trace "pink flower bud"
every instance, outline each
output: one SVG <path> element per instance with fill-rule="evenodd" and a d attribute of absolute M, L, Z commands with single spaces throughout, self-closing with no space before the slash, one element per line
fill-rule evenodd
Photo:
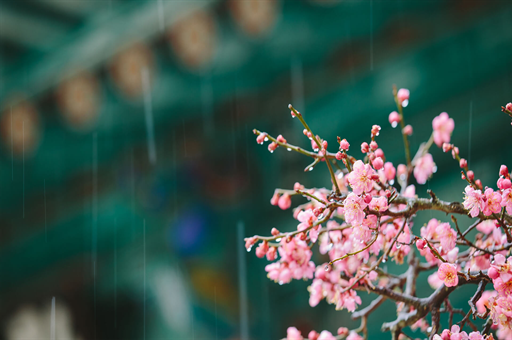
<path fill-rule="evenodd" d="M 369 147 L 368 143 L 364 142 L 361 145 L 361 152 L 364 153 L 368 153 L 369 151 Z"/>
<path fill-rule="evenodd" d="M 323 149 L 319 151 L 318 152 L 318 156 L 320 157 L 324 157 L 325 155 L 325 150 Z"/>
<path fill-rule="evenodd" d="M 408 89 L 402 88 L 403 89 L 399 89 L 397 93 L 397 97 L 400 104 L 406 104 L 401 106 L 407 106 L 407 103 L 404 103 L 404 101 L 408 101 L 409 100 L 410 92 Z"/>
<path fill-rule="evenodd" d="M 290 208 L 291 204 L 291 199 L 289 194 L 285 193 L 279 198 L 278 202 L 278 206 L 283 210 Z"/>
<path fill-rule="evenodd" d="M 376 157 L 374 153 L 372 151 L 368 156 L 369 160 L 372 162 Z"/>
<path fill-rule="evenodd" d="M 390 123 L 393 126 L 391 127 L 396 127 L 398 123 L 399 123 L 401 119 L 400 120 L 400 115 L 395 111 L 394 111 L 390 113 L 388 118 Z"/>
<path fill-rule="evenodd" d="M 397 168 L 398 175 L 399 177 L 403 175 L 406 175 L 407 173 L 407 169 L 406 165 L 402 164 L 399 164 Z"/>
<path fill-rule="evenodd" d="M 378 125 L 373 125 L 371 131 L 371 135 L 374 136 L 378 136 L 381 129 L 382 128 Z"/>
<path fill-rule="evenodd" d="M 508 103 L 505 108 L 509 111 L 512 112 L 512 103 Z"/>
<path fill-rule="evenodd" d="M 374 151 L 378 148 L 378 144 L 374 141 L 373 140 L 370 144 L 370 148 L 373 152 Z"/>
<path fill-rule="evenodd" d="M 459 164 L 461 169 L 462 168 L 466 168 L 467 166 L 467 161 L 463 158 L 461 158 Z"/>
<path fill-rule="evenodd" d="M 294 189 L 295 191 L 304 189 L 304 185 L 303 187 L 299 182 L 296 182 L 294 185 Z"/>
<path fill-rule="evenodd" d="M 307 129 L 303 129 L 303 133 L 306 137 L 308 133 Z"/>
<path fill-rule="evenodd" d="M 385 196 L 388 198 L 392 197 L 391 196 L 391 191 L 387 189 L 385 191 Z"/>
<path fill-rule="evenodd" d="M 443 152 L 447 152 L 451 150 L 452 150 L 453 146 L 452 144 L 447 143 L 443 143 L 442 147 L 443 151 Z"/>
<path fill-rule="evenodd" d="M 343 158 L 343 153 L 338 151 L 335 156 L 337 160 L 342 160 Z"/>
<path fill-rule="evenodd" d="M 271 234 L 274 236 L 276 236 L 280 234 L 279 230 L 274 227 L 274 228 L 271 229 Z"/>
<path fill-rule="evenodd" d="M 303 232 L 299 234 L 299 235 L 300 240 L 304 240 L 303 241 L 307 239 L 307 236 L 305 232 Z"/>
<path fill-rule="evenodd" d="M 265 140 L 266 134 L 267 133 L 261 133 L 261 134 L 257 136 L 256 140 L 258 144 L 263 144 Z"/>
<path fill-rule="evenodd" d="M 277 141 L 281 143 L 285 143 L 287 142 L 285 138 L 281 135 L 279 135 L 276 139 Z"/>
<path fill-rule="evenodd" d="M 317 207 L 319 208 L 315 208 L 313 211 L 313 214 L 318 217 L 324 210 L 325 209 L 321 207 Z"/>
<path fill-rule="evenodd" d="M 308 336 L 308 340 L 317 340 L 320 334 L 317 332 L 313 330 L 309 332 Z"/>
<path fill-rule="evenodd" d="M 245 241 L 246 241 L 245 246 L 248 251 L 250 251 L 252 247 L 256 242 L 257 241 L 256 237 L 249 237 L 251 238 L 246 238 Z"/>
<path fill-rule="evenodd" d="M 307 137 L 311 139 L 313 135 L 312 134 L 312 133 L 308 131 L 307 133 Z"/>
<path fill-rule="evenodd" d="M 346 139 L 342 139 L 344 140 L 341 140 L 340 145 L 340 149 L 348 151 L 350 145 Z"/>
<path fill-rule="evenodd" d="M 377 148 L 379 149 L 375 150 L 375 152 L 374 152 L 376 157 L 380 157 L 380 158 L 384 159 L 384 153 L 382 149 L 381 148 Z"/>
<path fill-rule="evenodd" d="M 337 334 L 341 336 L 345 336 L 349 334 L 349 332 L 348 328 L 344 327 L 340 327 L 339 329 L 338 327 Z"/>
<path fill-rule="evenodd" d="M 498 278 L 499 277 L 499 273 L 497 269 L 496 268 L 491 266 L 488 271 L 488 275 L 492 280 L 493 278 L 493 280 Z"/>
<path fill-rule="evenodd" d="M 506 165 L 501 165 L 499 173 L 500 175 L 505 177 L 509 177 L 509 173 L 508 169 Z"/>
<path fill-rule="evenodd" d="M 268 250 L 268 244 L 265 240 L 264 242 L 261 242 L 259 246 L 256 248 L 256 252 L 255 252 L 257 257 L 259 258 L 263 258 L 266 254 Z"/>
<path fill-rule="evenodd" d="M 480 179 L 477 179 L 475 182 L 475 183 L 477 186 L 478 187 L 481 189 L 483 188 L 483 186 Z"/>
<path fill-rule="evenodd" d="M 278 205 L 278 201 L 280 196 L 277 192 L 275 192 L 270 201 L 271 205 L 275 205 L 274 206 Z"/>
<path fill-rule="evenodd" d="M 296 116 L 294 112 L 292 110 L 291 113 L 292 118 L 295 118 Z"/>
<path fill-rule="evenodd" d="M 404 134 L 409 135 L 409 136 L 413 134 L 413 129 L 411 125 L 408 125 L 404 127 L 403 132 Z"/>
<path fill-rule="evenodd" d="M 452 149 L 452 156 L 455 160 L 456 156 L 457 154 L 458 156 L 459 152 L 459 148 L 454 146 Z"/>
<path fill-rule="evenodd" d="M 378 170 L 382 169 L 382 168 L 384 164 L 383 160 L 381 159 L 383 158 L 378 157 L 376 158 L 374 159 L 376 160 L 373 160 L 372 164 L 375 169 Z"/>
<path fill-rule="evenodd" d="M 269 247 L 271 248 L 267 251 L 266 256 L 268 261 L 272 261 L 276 259 L 277 257 L 277 248 L 275 247 Z"/>
<path fill-rule="evenodd" d="M 274 142 L 273 142 L 268 145 L 268 149 L 271 153 L 275 151 L 276 148 L 277 150 L 278 144 Z"/>
<path fill-rule="evenodd" d="M 512 185 L 512 182 L 507 178 L 500 178 L 498 181 L 498 188 L 502 189 L 503 190 L 509 189 Z"/>
<path fill-rule="evenodd" d="M 326 150 L 328 146 L 328 142 L 324 140 L 322 143 L 323 150 L 324 148 Z"/>
<path fill-rule="evenodd" d="M 474 172 L 470 170 L 468 171 L 467 172 L 467 176 L 468 180 L 473 181 L 474 179 Z"/>
<path fill-rule="evenodd" d="M 384 173 L 388 181 L 393 180 L 396 174 L 396 170 L 392 163 L 390 162 L 386 162 L 384 165 Z"/>
<path fill-rule="evenodd" d="M 426 241 L 423 239 L 418 239 L 416 242 L 416 246 L 418 250 L 422 250 L 424 249 L 426 245 Z"/>

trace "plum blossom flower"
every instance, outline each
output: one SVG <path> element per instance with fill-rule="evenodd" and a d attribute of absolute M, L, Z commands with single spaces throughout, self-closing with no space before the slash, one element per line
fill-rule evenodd
<path fill-rule="evenodd" d="M 443 280 L 445 286 L 449 287 L 453 287 L 458 285 L 458 279 L 457 270 L 455 266 L 447 263 L 442 263 L 440 266 L 438 271 L 438 275 L 439 279 Z"/>
<path fill-rule="evenodd" d="M 470 217 L 476 217 L 483 208 L 484 204 L 483 199 L 483 195 L 481 190 L 475 190 L 471 185 L 467 185 L 465 189 L 465 196 L 463 204 L 465 209 L 469 210 Z"/>
<path fill-rule="evenodd" d="M 297 230 L 301 231 L 307 228 L 312 226 L 317 219 L 312 210 L 313 209 L 309 209 L 305 211 L 301 210 L 298 215 L 297 218 L 298 221 L 301 222 L 297 227 Z"/>
<path fill-rule="evenodd" d="M 499 325 L 505 328 L 512 329 L 512 295 L 508 295 L 504 296 L 499 294 L 497 297 L 490 297 L 489 301 L 491 309 L 490 315 L 494 323 Z"/>
<path fill-rule="evenodd" d="M 369 205 L 370 209 L 373 210 L 380 212 L 383 212 L 387 210 L 388 208 L 388 202 L 386 197 L 382 196 L 376 198 L 374 197 L 373 197 Z"/>
<path fill-rule="evenodd" d="M 482 294 L 481 298 L 476 302 L 477 312 L 481 314 L 484 314 L 486 311 L 486 305 L 489 309 L 489 299 L 492 297 L 497 295 L 497 292 L 493 291 L 484 291 Z"/>
<path fill-rule="evenodd" d="M 347 197 L 344 202 L 345 217 L 345 221 L 353 225 L 361 225 L 365 216 L 364 211 L 368 204 L 364 202 L 363 198 L 351 192 Z"/>
<path fill-rule="evenodd" d="M 404 107 L 405 107 L 408 105 L 408 101 L 410 96 L 410 92 L 408 89 L 402 88 L 398 90 L 397 95 L 398 102 Z"/>
<path fill-rule="evenodd" d="M 355 194 L 360 195 L 364 192 L 370 192 L 373 187 L 373 183 L 374 183 L 372 178 L 375 173 L 370 164 L 364 164 L 360 159 L 354 163 L 352 173 L 348 174 L 347 178 L 352 189 Z"/>
<path fill-rule="evenodd" d="M 355 332 L 353 331 L 351 332 L 350 333 L 346 339 L 347 340 L 363 340 L 364 338 Z"/>
<path fill-rule="evenodd" d="M 487 188 L 484 193 L 484 206 L 482 211 L 484 215 L 489 216 L 493 213 L 499 213 L 501 209 L 501 205 L 502 197 L 498 192 L 494 192 L 492 188 Z"/>
<path fill-rule="evenodd" d="M 501 205 L 502 207 L 506 207 L 506 210 L 509 215 L 512 215 L 512 189 L 510 188 L 505 190 L 504 190 L 502 194 L 502 198 Z"/>
<path fill-rule="evenodd" d="M 449 223 L 440 223 L 436 228 L 436 233 L 440 241 L 442 248 L 447 252 L 448 252 L 455 248 L 457 236 L 456 231 L 451 228 Z"/>
<path fill-rule="evenodd" d="M 428 153 L 423 156 L 417 160 L 414 170 L 413 174 L 419 184 L 425 184 L 427 180 L 433 173 L 435 167 L 435 163 L 433 162 L 433 158 L 431 154 Z"/>
<path fill-rule="evenodd" d="M 449 143 L 450 141 L 451 135 L 454 129 L 454 120 L 448 116 L 447 112 L 442 112 L 440 115 L 434 118 L 432 123 L 433 129 L 433 133 L 434 141 L 438 147 L 442 147 L 443 143 Z"/>

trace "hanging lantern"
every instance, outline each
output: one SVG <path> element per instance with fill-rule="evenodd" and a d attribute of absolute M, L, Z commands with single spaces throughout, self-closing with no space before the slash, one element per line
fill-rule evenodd
<path fill-rule="evenodd" d="M 230 0 L 230 7 L 233 18 L 239 27 L 247 34 L 251 36 L 261 36 L 267 33 L 269 33 L 276 23 L 279 9 L 278 5 L 278 0 Z"/>
<path fill-rule="evenodd" d="M 40 117 L 35 107 L 26 99 L 19 97 L 9 101 L 4 108 L 0 120 L 0 129 L 3 142 L 14 155 L 24 157 L 30 156 L 36 150 L 40 143 L 41 133 Z"/>
<path fill-rule="evenodd" d="M 214 18 L 212 14 L 204 10 L 197 10 L 192 13 L 180 19 L 170 27 L 168 34 L 170 43 L 173 51 L 184 65 L 190 69 L 198 69 L 203 68 L 211 64 L 214 58 L 216 43 L 216 26 Z"/>
<path fill-rule="evenodd" d="M 131 45 L 130 47 L 123 50 L 116 55 L 111 62 L 110 67 L 111 75 L 116 85 L 125 96 L 129 98 L 136 98 L 141 97 L 143 93 L 142 74 L 143 70 L 147 69 L 149 75 L 151 80 L 154 73 L 154 58 L 152 52 L 148 46 L 141 42 L 138 42 Z"/>
<path fill-rule="evenodd" d="M 96 122 L 99 116 L 100 90 L 97 78 L 91 72 L 83 71 L 67 79 L 61 83 L 57 91 L 57 101 L 62 117 L 68 126 L 76 130 L 89 130 Z"/>

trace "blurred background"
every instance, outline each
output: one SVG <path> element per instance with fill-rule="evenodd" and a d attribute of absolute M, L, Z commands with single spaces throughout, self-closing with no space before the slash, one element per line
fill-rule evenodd
<path fill-rule="evenodd" d="M 93 339 L 266 340 L 284 338 L 287 326 L 295 325 L 306 334 L 310 329 L 335 331 L 340 326 L 357 327 L 346 311 L 338 312 L 324 302 L 313 309 L 308 306 L 307 281 L 280 286 L 266 278 L 264 267 L 268 262 L 244 251 L 242 238 L 256 234 L 269 234 L 272 226 L 286 232 L 297 227 L 290 213 L 268 204 L 275 187 L 291 188 L 297 180 L 308 187 L 330 187 L 328 171 L 320 165 L 312 172 L 303 173 L 310 159 L 278 149 L 273 155 L 256 143 L 252 128 L 283 136 L 291 143 L 310 149 L 299 122 L 290 118 L 289 102 L 303 113 L 313 130 L 329 142 L 335 152 L 336 136 L 348 139 L 357 157 L 360 143 L 368 140 L 372 123 L 383 126 L 378 141 L 390 162 L 404 162 L 401 134 L 386 121 L 394 107 L 392 84 L 412 90 L 405 120 L 415 128 L 411 140 L 413 151 L 431 135 L 431 119 L 444 110 L 456 120 L 453 140 L 484 185 L 495 186 L 500 164 L 510 162 L 510 120 L 499 108 L 512 100 L 512 5 L 510 1 L 250 0 L 1 0 L 0 5 L 0 188 L 0 339 Z M 417 187 L 417 195 L 425 197 L 429 187 L 445 200 L 461 200 L 464 186 L 454 160 L 433 146 L 432 153 L 439 170 L 426 185 Z M 394 308 L 390 303 L 370 318 L 370 338 L 388 339 L 378 334 L 382 322 L 393 320 Z M 433 214 L 419 215 L 414 232 Z M 417 292 L 424 297 L 431 291 L 425 282 Z M 294 197 L 293 205 L 304 202 Z"/>

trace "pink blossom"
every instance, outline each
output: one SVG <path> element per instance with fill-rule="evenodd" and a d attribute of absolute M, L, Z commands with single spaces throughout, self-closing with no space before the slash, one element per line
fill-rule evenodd
<path fill-rule="evenodd" d="M 490 234 L 496 227 L 495 222 L 492 220 L 485 220 L 477 225 L 476 228 L 479 231 L 485 234 Z"/>
<path fill-rule="evenodd" d="M 457 271 L 456 267 L 450 264 L 446 263 L 442 263 L 439 268 L 438 273 L 438 277 L 444 282 L 445 286 L 449 287 L 453 287 L 458 285 L 458 278 Z"/>
<path fill-rule="evenodd" d="M 448 116 L 447 112 L 442 112 L 439 116 L 435 117 L 432 122 L 433 130 L 434 141 L 438 147 L 442 147 L 443 143 L 449 143 L 450 141 L 451 135 L 454 129 L 454 120 Z"/>
<path fill-rule="evenodd" d="M 267 139 L 266 133 L 262 133 L 257 136 L 256 140 L 258 144 L 263 144 L 265 140 L 266 137 Z"/>
<path fill-rule="evenodd" d="M 509 282 L 512 278 L 512 256 L 507 259 L 502 254 L 498 254 L 494 256 L 494 261 L 491 265 L 491 267 L 489 270 L 489 276 L 497 276 L 492 278 L 495 279 L 498 277 L 505 283 Z M 491 274 L 491 269 L 494 269 L 496 272 L 496 274 Z"/>
<path fill-rule="evenodd" d="M 489 298 L 489 301 L 491 309 L 490 315 L 494 323 L 499 325 L 505 328 L 512 329 L 512 295 L 500 296 L 499 294 L 498 296 Z"/>
<path fill-rule="evenodd" d="M 418 159 L 414 168 L 414 175 L 419 185 L 420 184 L 425 184 L 427 180 L 433 173 L 435 165 L 431 154 L 427 153 L 422 157 Z"/>
<path fill-rule="evenodd" d="M 484 206 L 482 211 L 484 215 L 489 216 L 493 213 L 499 213 L 501 209 L 501 205 L 502 197 L 498 192 L 494 192 L 492 188 L 487 188 L 484 193 Z"/>
<path fill-rule="evenodd" d="M 505 165 L 501 165 L 500 168 L 499 174 L 502 176 L 508 177 L 509 176 L 508 167 Z"/>
<path fill-rule="evenodd" d="M 378 157 L 374 159 L 372 163 L 373 167 L 377 170 L 380 170 L 383 166 L 384 163 L 381 157 Z"/>
<path fill-rule="evenodd" d="M 396 170 L 392 163 L 390 162 L 386 162 L 384 165 L 384 173 L 387 180 L 389 181 L 393 180 L 396 174 Z"/>
<path fill-rule="evenodd" d="M 308 340 L 317 340 L 319 336 L 319 333 L 315 332 L 317 331 L 311 330 L 309 334 L 308 335 Z"/>
<path fill-rule="evenodd" d="M 504 190 L 508 189 L 512 187 L 512 182 L 507 178 L 499 178 L 497 182 L 497 184 L 498 188 Z"/>
<path fill-rule="evenodd" d="M 345 221 L 353 225 L 361 225 L 365 216 L 364 211 L 367 205 L 361 197 L 351 192 L 347 197 L 344 202 L 345 216 Z"/>
<path fill-rule="evenodd" d="M 475 190 L 471 185 L 467 185 L 465 189 L 465 196 L 463 204 L 465 209 L 469 210 L 470 217 L 476 217 L 483 208 L 484 204 L 483 200 L 483 196 L 481 190 Z"/>
<path fill-rule="evenodd" d="M 443 280 L 441 280 L 437 274 L 438 273 L 434 273 L 430 275 L 429 275 L 427 280 L 431 288 L 436 289 L 442 286 L 443 282 Z"/>
<path fill-rule="evenodd" d="M 318 340 L 336 340 L 336 339 L 329 331 L 323 330 L 325 331 L 322 331 L 317 339 Z"/>
<path fill-rule="evenodd" d="M 490 298 L 497 295 L 497 292 L 493 291 L 484 291 L 482 294 L 482 295 L 478 301 L 476 302 L 477 312 L 481 314 L 484 314 L 486 311 L 485 305 L 486 306 L 490 309 L 489 306 L 489 298 Z"/>
<path fill-rule="evenodd" d="M 471 332 L 469 335 L 469 340 L 484 340 L 484 339 L 483 335 L 479 332 Z"/>
<path fill-rule="evenodd" d="M 301 222 L 297 227 L 297 230 L 301 231 L 307 229 L 307 228 L 312 226 L 317 219 L 312 210 L 313 209 L 309 209 L 305 211 L 301 210 L 298 215 L 297 218 L 298 221 Z"/>
<path fill-rule="evenodd" d="M 289 194 L 285 193 L 279 198 L 278 203 L 279 208 L 280 208 L 283 210 L 290 208 L 291 204 L 291 199 Z"/>
<path fill-rule="evenodd" d="M 398 123 L 399 123 L 401 119 L 400 120 L 400 115 L 395 111 L 394 111 L 390 113 L 388 119 L 392 127 L 396 127 Z"/>
<path fill-rule="evenodd" d="M 340 145 L 340 149 L 347 151 L 349 150 L 349 147 L 350 145 L 346 139 L 342 139 L 344 140 L 341 140 Z"/>
<path fill-rule="evenodd" d="M 502 194 L 502 198 L 501 205 L 502 207 L 506 207 L 506 210 L 509 215 L 512 215 L 512 188 L 510 188 L 505 190 L 504 190 Z"/>
<path fill-rule="evenodd" d="M 436 228 L 436 233 L 443 249 L 444 251 L 448 252 L 454 249 L 456 243 L 457 235 L 455 231 L 450 227 L 449 223 L 440 223 Z"/>
<path fill-rule="evenodd" d="M 398 90 L 397 95 L 398 102 L 404 107 L 406 107 L 407 106 L 410 95 L 410 91 L 408 89 L 402 88 Z"/>
<path fill-rule="evenodd" d="M 375 173 L 369 164 L 364 164 L 360 159 L 354 163 L 352 172 L 348 174 L 347 178 L 352 189 L 355 194 L 359 195 L 365 192 L 371 192 L 374 183 L 372 178 Z"/>
<path fill-rule="evenodd" d="M 403 134 L 410 136 L 413 134 L 413 127 L 410 125 L 406 125 L 403 129 Z"/>
<path fill-rule="evenodd" d="M 289 327 L 287 330 L 287 336 L 286 340 L 303 340 L 303 338 L 300 331 L 296 328 L 294 327 Z"/>
<path fill-rule="evenodd" d="M 386 197 L 382 196 L 378 197 L 373 197 L 369 205 L 370 209 L 373 210 L 380 212 L 384 212 L 385 211 L 388 209 L 388 202 Z"/>

